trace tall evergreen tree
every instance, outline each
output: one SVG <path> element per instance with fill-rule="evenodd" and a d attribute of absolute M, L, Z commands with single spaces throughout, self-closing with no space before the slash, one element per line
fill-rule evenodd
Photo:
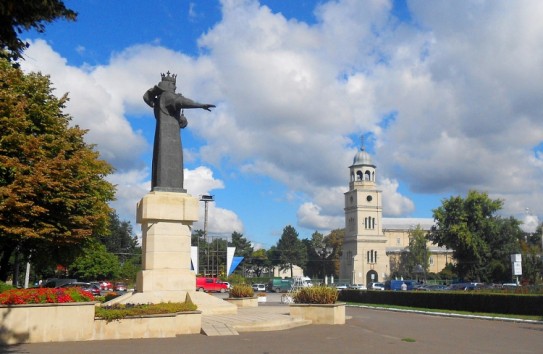
<path fill-rule="evenodd" d="M 115 211 L 112 211 L 109 215 L 109 227 L 108 234 L 98 236 L 99 241 L 106 246 L 107 251 L 116 255 L 122 263 L 126 260 L 134 256 L 139 252 L 141 252 L 138 248 L 138 242 L 137 237 L 133 232 L 132 225 L 127 221 L 121 221 Z"/>
<path fill-rule="evenodd" d="M 250 259 L 254 250 L 252 245 L 251 242 L 246 239 L 243 235 L 243 234 L 237 232 L 233 232 L 231 236 L 231 240 L 232 246 L 236 248 L 235 255 L 244 257 L 244 259 Z"/>
<path fill-rule="evenodd" d="M 276 249 L 279 254 L 279 258 L 283 269 L 290 269 L 291 277 L 293 276 L 293 266 L 296 265 L 304 268 L 307 261 L 307 251 L 305 246 L 302 241 L 298 238 L 299 236 L 294 227 L 288 225 L 283 230 L 282 235 L 277 244 Z"/>

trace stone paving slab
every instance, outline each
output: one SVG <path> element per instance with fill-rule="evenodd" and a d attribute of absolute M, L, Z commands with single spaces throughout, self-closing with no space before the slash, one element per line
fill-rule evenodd
<path fill-rule="evenodd" d="M 290 318 L 288 306 L 260 306 L 253 308 L 239 308 L 237 314 L 214 315 L 206 315 L 202 316 L 202 334 L 209 336 L 214 336 L 237 335 L 241 332 L 276 331 L 288 329 L 311 324 L 311 321 Z"/>

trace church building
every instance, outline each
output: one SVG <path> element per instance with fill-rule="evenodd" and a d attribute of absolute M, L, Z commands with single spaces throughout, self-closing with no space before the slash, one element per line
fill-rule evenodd
<path fill-rule="evenodd" d="M 349 190 L 345 194 L 345 235 L 340 265 L 340 279 L 355 284 L 368 284 L 372 282 L 382 282 L 388 280 L 394 271 L 403 252 L 408 252 L 409 238 L 411 232 L 419 225 L 421 229 L 429 231 L 434 222 L 431 218 L 383 218 L 382 191 L 377 188 L 376 181 L 376 166 L 372 161 L 371 157 L 362 146 L 355 156 L 352 164 L 349 168 L 350 172 Z M 429 257 L 429 272 L 437 273 L 452 261 L 452 251 L 433 244 L 428 243 Z"/>

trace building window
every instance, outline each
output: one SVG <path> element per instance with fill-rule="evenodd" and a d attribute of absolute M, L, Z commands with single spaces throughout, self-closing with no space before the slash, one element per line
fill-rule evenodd
<path fill-rule="evenodd" d="M 364 223 L 365 229 L 375 229 L 375 218 L 370 217 L 366 217 L 364 220 Z"/>
<path fill-rule="evenodd" d="M 434 264 L 434 260 L 433 256 L 430 256 L 429 259 L 429 264 L 432 265 Z"/>
<path fill-rule="evenodd" d="M 371 250 L 369 251 L 367 251 L 367 263 L 368 263 L 372 264 L 377 263 L 377 251 Z"/>
<path fill-rule="evenodd" d="M 397 245 L 400 245 L 401 243 L 401 238 L 398 237 L 396 240 L 397 241 Z"/>

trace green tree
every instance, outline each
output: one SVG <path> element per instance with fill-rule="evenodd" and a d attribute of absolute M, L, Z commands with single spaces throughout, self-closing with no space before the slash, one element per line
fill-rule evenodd
<path fill-rule="evenodd" d="M 111 165 L 100 159 L 98 152 L 84 141 L 85 132 L 78 127 L 69 127 L 71 118 L 62 112 L 67 96 L 59 99 L 53 95 L 49 78 L 40 74 L 23 74 L 21 70 L 12 67 L 6 60 L 0 59 L 0 169 L 0 280 L 5 281 L 10 271 L 10 257 L 17 248 L 23 259 L 27 260 L 31 257 L 35 267 L 44 269 L 53 264 L 67 265 L 74 259 L 84 241 L 96 234 L 106 233 L 110 209 L 108 202 L 114 198 L 114 186 L 104 178 L 112 171 Z"/>
<path fill-rule="evenodd" d="M 504 253 L 513 252 L 519 247 L 517 242 L 518 224 L 513 223 L 511 219 L 503 220 L 495 214 L 502 208 L 503 201 L 490 199 L 487 194 L 474 191 L 470 191 L 465 199 L 458 196 L 443 201 L 442 206 L 433 210 L 433 215 L 436 222 L 429 235 L 429 239 L 440 246 L 445 246 L 453 251 L 453 256 L 456 261 L 455 270 L 461 278 L 482 281 L 492 281 L 499 266 L 504 266 L 509 263 L 504 257 Z"/>
<path fill-rule="evenodd" d="M 427 241 L 426 232 L 418 224 L 415 229 L 410 231 L 409 240 L 408 251 L 406 254 L 406 259 L 407 263 L 405 268 L 408 270 L 408 276 L 413 277 L 413 276 L 418 277 L 422 276 L 426 277 L 429 266 L 429 253 L 427 245 Z"/>
<path fill-rule="evenodd" d="M 268 271 L 271 267 L 271 262 L 268 257 L 267 251 L 264 249 L 259 249 L 254 251 L 251 258 L 250 266 L 256 276 L 256 277 L 260 277 L 264 271 Z"/>
<path fill-rule="evenodd" d="M 117 278 L 120 272 L 120 263 L 115 255 L 107 251 L 105 245 L 93 241 L 84 249 L 82 254 L 76 258 L 69 268 L 70 273 L 79 278 L 87 280 L 94 280 L 113 279 Z"/>
<path fill-rule="evenodd" d="M 334 275 L 334 277 L 339 278 L 340 264 L 342 254 L 343 240 L 344 242 L 345 228 L 332 230 L 325 238 L 325 243 L 334 249 L 332 253 L 328 258 L 327 267 L 327 274 Z"/>
<path fill-rule="evenodd" d="M 121 263 L 124 264 L 124 261 L 133 257 L 136 255 L 141 256 L 141 251 L 138 247 L 138 243 L 137 236 L 134 234 L 131 223 L 127 221 L 120 221 L 116 212 L 112 211 L 109 215 L 109 229 L 107 234 L 98 236 L 99 241 L 106 246 L 107 251 L 116 255 Z"/>
<path fill-rule="evenodd" d="M 236 256 L 244 257 L 240 265 L 247 264 L 252 257 L 253 252 L 253 248 L 250 242 L 242 234 L 237 232 L 233 232 L 231 236 L 231 242 L 232 246 L 236 248 L 235 252 Z"/>
<path fill-rule="evenodd" d="M 290 269 L 291 277 L 293 276 L 293 266 L 296 265 L 304 268 L 307 261 L 307 253 L 306 248 L 300 239 L 296 230 L 292 226 L 288 225 L 283 230 L 282 235 L 277 244 L 276 249 L 279 254 L 279 258 L 282 269 Z"/>
<path fill-rule="evenodd" d="M 59 18 L 63 18 L 67 20 L 75 21 L 78 14 L 71 10 L 66 8 L 63 1 L 55 0 L 42 0 L 38 1 L 32 0 L 3 0 L 0 6 L 0 57 L 11 61 L 15 61 L 22 58 L 22 53 L 30 44 L 21 40 L 18 36 L 25 30 L 35 29 L 40 33 L 45 32 L 45 23 L 49 23 Z"/>
<path fill-rule="evenodd" d="M 305 274 L 312 278 L 315 278 L 321 276 L 323 272 L 322 269 L 322 260 L 320 256 L 315 249 L 324 247 L 324 235 L 316 231 L 311 235 L 311 239 L 303 239 L 302 242 L 306 249 L 307 256 L 307 260 L 304 271 Z"/>

